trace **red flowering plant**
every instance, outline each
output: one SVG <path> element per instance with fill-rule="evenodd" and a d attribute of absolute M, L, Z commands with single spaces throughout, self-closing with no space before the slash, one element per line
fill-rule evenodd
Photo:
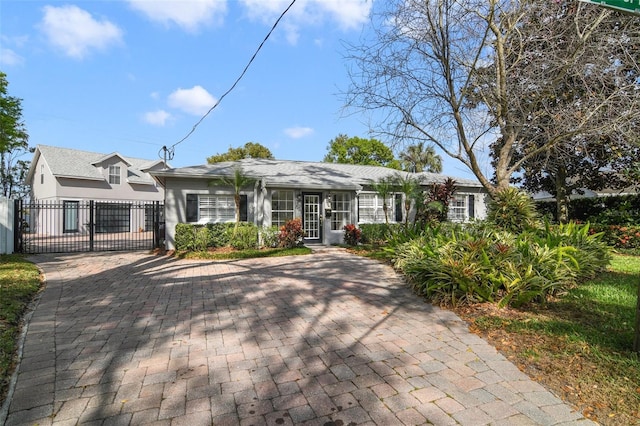
<path fill-rule="evenodd" d="M 296 218 L 288 221 L 280 228 L 280 232 L 278 236 L 279 244 L 280 247 L 291 248 L 302 245 L 302 240 L 304 236 L 304 231 L 302 226 L 302 222 L 300 218 Z"/>
<path fill-rule="evenodd" d="M 343 227 L 344 233 L 344 240 L 347 245 L 352 246 L 356 246 L 360 243 L 362 236 L 361 230 L 357 226 L 353 224 L 348 224 Z"/>
<path fill-rule="evenodd" d="M 602 232 L 604 241 L 611 246 L 622 249 L 636 249 L 640 248 L 640 226 L 604 225 L 593 225 L 592 227 L 594 232 Z"/>

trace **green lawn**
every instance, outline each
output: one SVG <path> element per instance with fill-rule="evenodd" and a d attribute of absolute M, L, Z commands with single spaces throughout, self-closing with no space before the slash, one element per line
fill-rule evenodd
<path fill-rule="evenodd" d="M 40 273 L 34 264 L 25 260 L 21 255 L 0 255 L 0 400 L 4 399 L 14 360 L 14 355 L 17 349 L 17 342 L 20 330 L 20 322 L 28 305 L 39 290 L 41 285 Z"/>
<path fill-rule="evenodd" d="M 640 424 L 640 360 L 638 354 L 633 352 L 636 306 L 640 281 L 640 257 L 614 255 L 609 271 L 588 282 L 570 290 L 567 294 L 543 307 L 532 307 L 516 312 L 474 316 L 472 323 L 482 335 L 496 338 L 494 344 L 509 353 L 529 373 L 581 408 L 583 413 L 603 424 Z M 513 343 L 500 346 L 505 339 Z"/>

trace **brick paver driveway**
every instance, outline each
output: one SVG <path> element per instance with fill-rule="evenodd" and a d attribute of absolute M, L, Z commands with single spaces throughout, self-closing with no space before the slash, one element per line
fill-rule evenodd
<path fill-rule="evenodd" d="M 308 256 L 232 261 L 189 261 L 138 253 L 44 256 L 34 258 L 46 274 L 47 286 L 29 324 L 20 367 L 6 418 L 6 425 L 138 424 L 205 425 L 215 424 L 272 425 L 311 423 L 316 425 L 395 424 L 478 425 L 591 424 L 568 406 L 518 370 L 485 341 L 468 332 L 466 325 L 455 315 L 417 300 L 390 267 L 331 248 Z"/>

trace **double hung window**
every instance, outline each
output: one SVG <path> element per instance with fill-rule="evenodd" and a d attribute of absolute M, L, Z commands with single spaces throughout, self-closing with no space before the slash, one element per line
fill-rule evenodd
<path fill-rule="evenodd" d="M 186 216 L 187 222 L 212 223 L 218 223 L 231 222 L 235 221 L 235 208 L 236 210 L 234 195 L 187 194 L 186 199 L 187 203 L 186 210 Z M 247 195 L 241 195 L 240 202 L 240 221 L 247 221 Z"/>
<path fill-rule="evenodd" d="M 119 185 L 120 183 L 121 178 L 120 173 L 120 166 L 111 165 L 108 170 L 109 174 L 108 180 L 110 185 L 111 184 Z"/>
<path fill-rule="evenodd" d="M 271 208 L 271 222 L 273 226 L 281 227 L 288 221 L 294 218 L 294 191 L 278 190 L 272 191 Z"/>
<path fill-rule="evenodd" d="M 352 223 L 351 218 L 351 198 L 349 193 L 334 193 L 332 196 L 331 230 L 342 230 L 345 225 Z"/>

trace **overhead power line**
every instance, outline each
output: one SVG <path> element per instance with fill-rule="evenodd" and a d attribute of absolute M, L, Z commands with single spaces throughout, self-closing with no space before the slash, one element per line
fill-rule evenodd
<path fill-rule="evenodd" d="M 173 158 L 176 146 L 180 144 L 186 140 L 194 133 L 197 128 L 205 119 L 221 102 L 230 92 L 234 90 L 237 85 L 244 76 L 262 48 L 276 28 L 279 23 L 297 0 L 292 0 L 286 9 L 281 13 L 252 56 L 244 68 L 241 73 L 227 91 L 223 93 L 214 105 L 194 124 L 189 132 L 181 139 L 169 147 L 163 146 L 159 153 L 161 158 L 172 160 Z M 163 150 L 164 155 L 160 155 Z"/>

